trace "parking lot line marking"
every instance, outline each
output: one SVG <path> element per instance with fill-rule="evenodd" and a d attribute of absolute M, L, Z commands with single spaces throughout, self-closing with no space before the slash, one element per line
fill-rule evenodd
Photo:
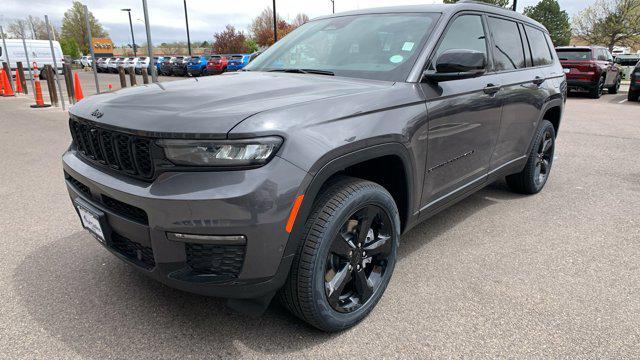
<path fill-rule="evenodd" d="M 627 99 L 624 99 L 620 101 L 617 103 L 621 104 L 627 101 Z"/>

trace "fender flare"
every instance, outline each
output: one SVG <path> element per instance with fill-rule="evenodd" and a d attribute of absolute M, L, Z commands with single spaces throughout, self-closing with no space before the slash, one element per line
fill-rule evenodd
<path fill-rule="evenodd" d="M 283 260 L 289 257 L 292 259 L 295 254 L 299 241 L 303 237 L 304 226 L 322 187 L 330 177 L 350 166 L 369 160 L 384 156 L 396 156 L 400 158 L 403 163 L 407 192 L 407 202 L 405 212 L 406 216 L 403 220 L 406 229 L 412 216 L 411 210 L 412 203 L 415 199 L 414 192 L 413 169 L 409 150 L 403 144 L 396 142 L 391 143 L 385 143 L 368 147 L 347 153 L 333 158 L 327 161 L 320 160 L 321 164 L 314 165 L 311 169 L 320 169 L 316 172 L 310 172 L 305 178 L 300 186 L 299 194 L 304 194 L 304 199 L 296 217 L 292 231 L 289 236 L 283 255 Z"/>

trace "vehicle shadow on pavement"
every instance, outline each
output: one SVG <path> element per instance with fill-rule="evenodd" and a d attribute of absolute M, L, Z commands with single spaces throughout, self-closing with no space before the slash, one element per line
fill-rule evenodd
<path fill-rule="evenodd" d="M 398 250 L 398 255 L 400 263 L 406 257 L 415 252 L 422 247 L 426 245 L 474 214 L 480 212 L 485 208 L 494 204 L 501 200 L 510 200 L 525 197 L 524 195 L 516 194 L 509 189 L 504 181 L 499 181 L 489 185 L 483 189 L 453 205 L 421 223 L 402 236 Z"/>
<path fill-rule="evenodd" d="M 174 290 L 145 276 L 113 256 L 84 231 L 78 231 L 72 235 L 52 241 L 30 253 L 21 263 L 13 275 L 13 287 L 31 316 L 50 336 L 63 343 L 80 356 L 90 358 L 142 358 L 213 357 L 238 358 L 254 352 L 258 354 L 286 354 L 318 345 L 340 334 L 325 334 L 310 327 L 290 314 L 275 301 L 263 316 L 255 318 L 240 315 L 225 307 L 225 301 Z M 500 184 L 489 187 L 439 214 L 412 230 L 403 237 L 399 255 L 400 260 L 436 238 L 468 217 L 501 199 L 507 200 L 521 197 L 504 190 Z"/>

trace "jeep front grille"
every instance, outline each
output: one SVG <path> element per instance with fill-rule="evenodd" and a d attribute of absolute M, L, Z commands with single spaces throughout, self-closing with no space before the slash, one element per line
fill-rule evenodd
<path fill-rule="evenodd" d="M 145 180 L 153 180 L 155 169 L 152 154 L 152 140 L 120 132 L 104 129 L 89 123 L 82 122 L 75 119 L 70 119 L 70 129 L 74 144 L 82 157 L 98 165 L 103 166 L 127 175 Z"/>

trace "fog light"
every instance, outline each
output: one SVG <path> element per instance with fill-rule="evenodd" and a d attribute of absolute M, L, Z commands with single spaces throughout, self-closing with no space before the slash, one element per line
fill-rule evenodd
<path fill-rule="evenodd" d="M 246 245 L 246 237 L 243 235 L 207 235 L 193 234 L 177 233 L 167 232 L 167 238 L 173 241 L 194 243 L 205 244 L 228 245 Z"/>

